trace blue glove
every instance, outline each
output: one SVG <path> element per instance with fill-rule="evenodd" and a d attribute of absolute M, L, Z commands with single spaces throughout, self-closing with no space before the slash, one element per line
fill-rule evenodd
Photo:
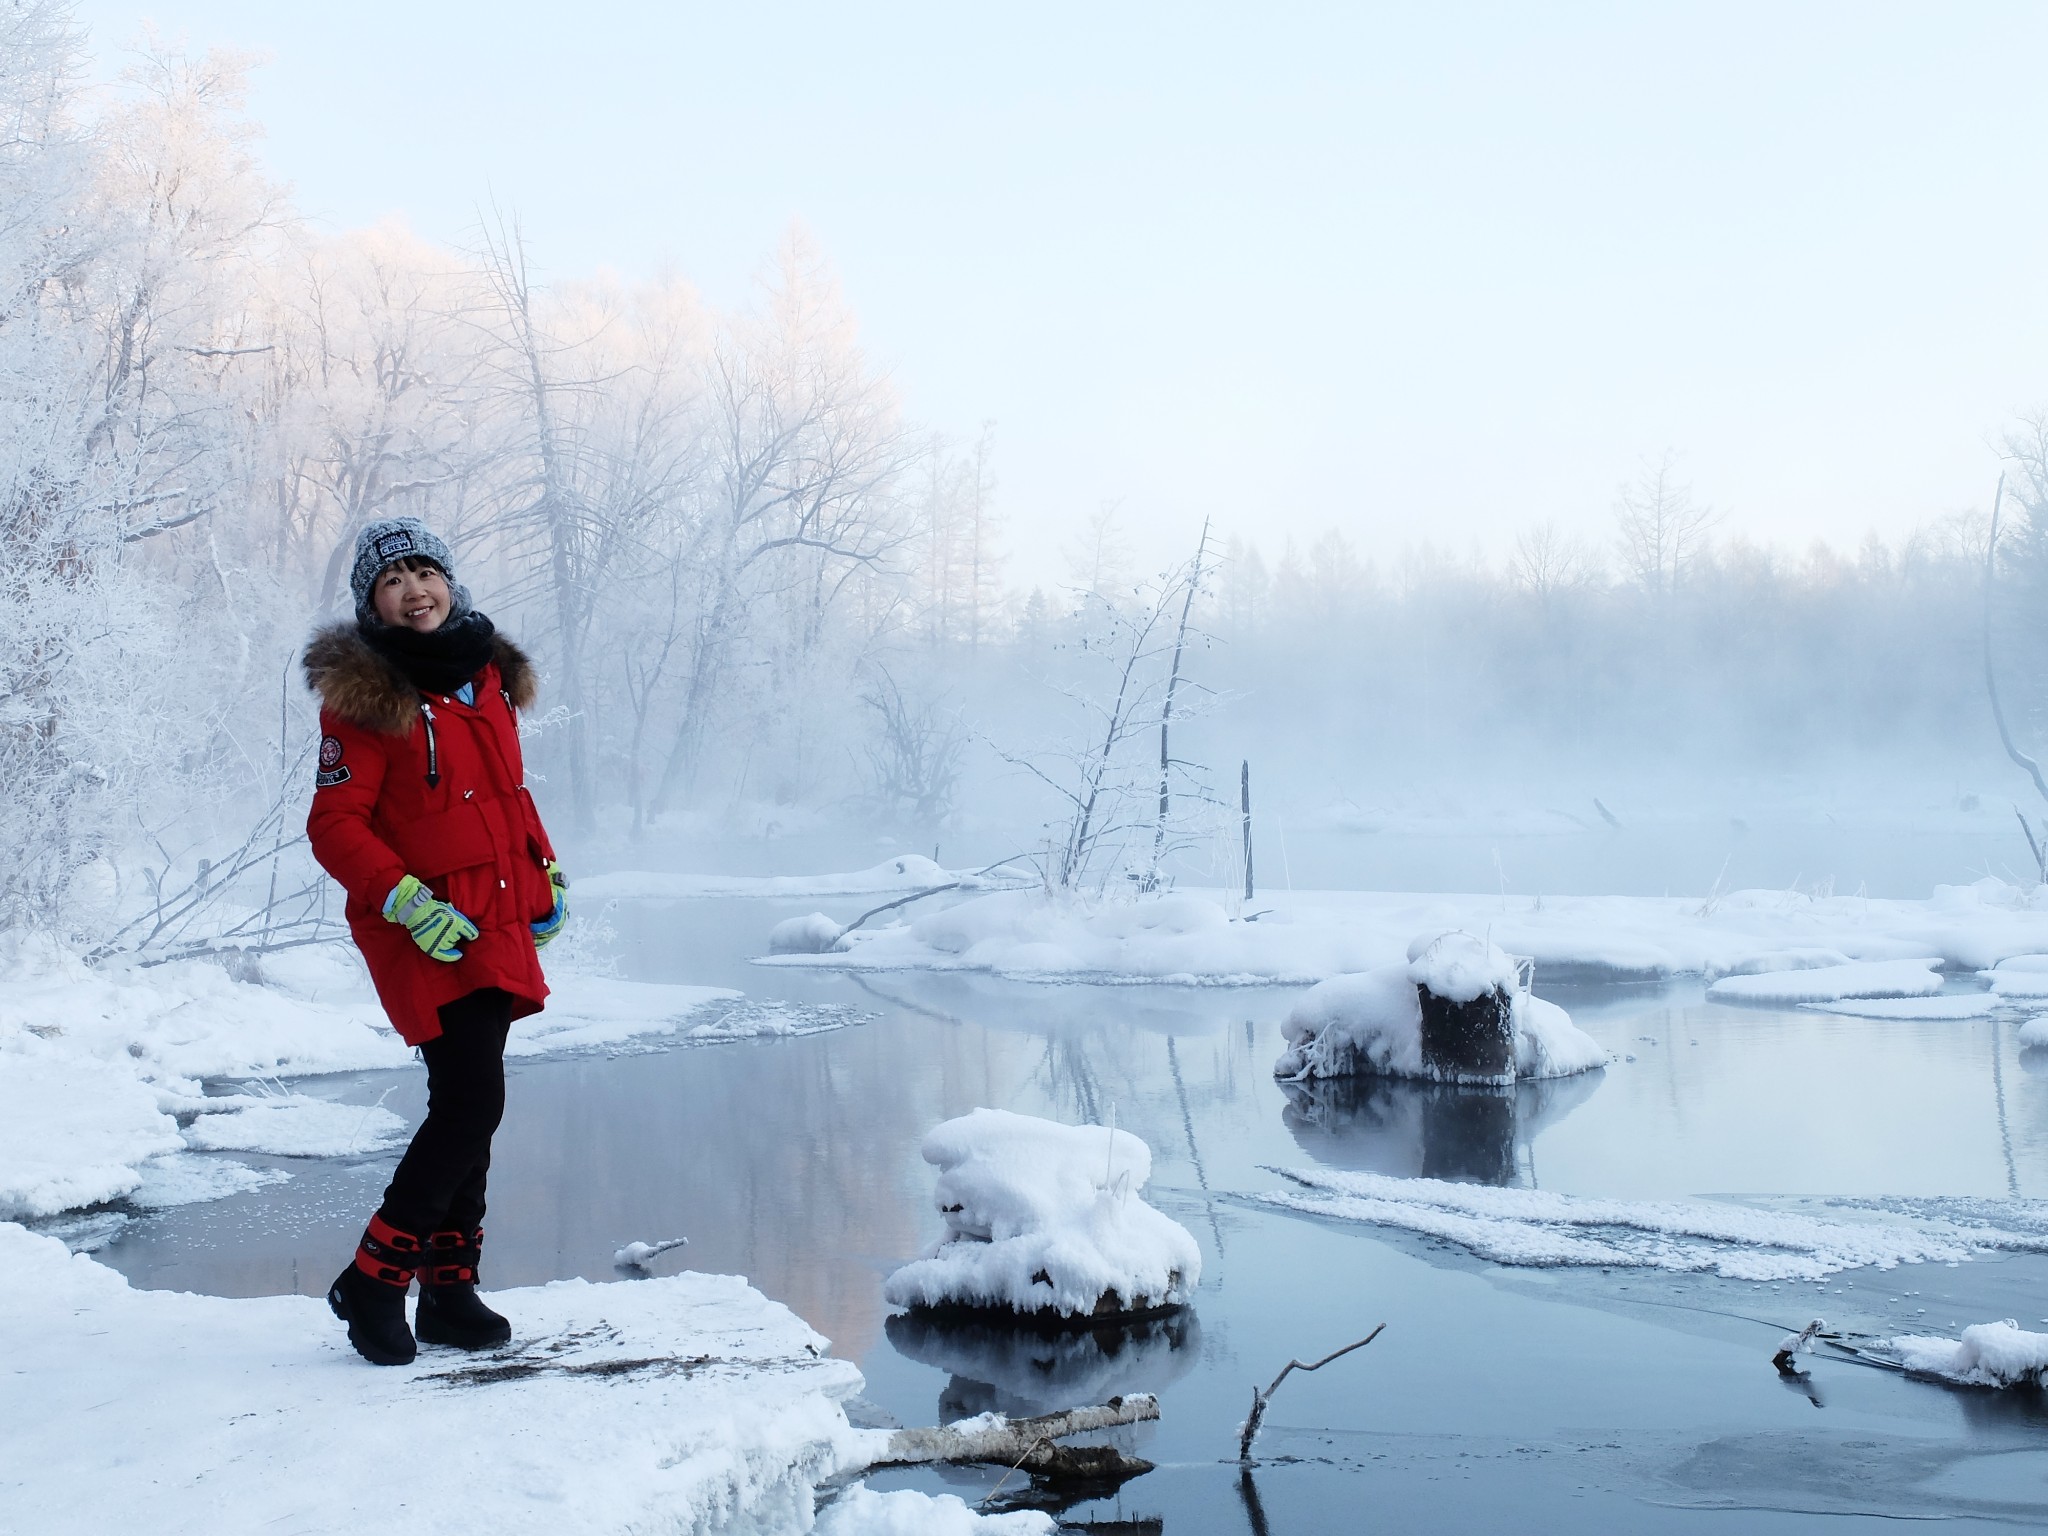
<path fill-rule="evenodd" d="M 561 930 L 567 921 L 568 909 L 566 897 L 568 883 L 558 863 L 550 858 L 545 866 L 554 899 L 554 905 L 548 917 L 530 924 L 536 948 L 544 948 Z"/>

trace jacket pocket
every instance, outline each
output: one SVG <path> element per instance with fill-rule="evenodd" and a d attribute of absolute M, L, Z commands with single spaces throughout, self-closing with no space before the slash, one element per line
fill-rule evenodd
<path fill-rule="evenodd" d="M 437 898 L 448 902 L 472 921 L 480 924 L 493 903 L 498 883 L 498 851 L 483 807 L 467 799 L 444 811 L 420 814 L 393 828 L 388 841 L 404 862 L 407 872 L 424 882 Z"/>

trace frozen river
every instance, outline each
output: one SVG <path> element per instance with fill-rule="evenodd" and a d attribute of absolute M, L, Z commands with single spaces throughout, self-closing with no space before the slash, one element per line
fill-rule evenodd
<path fill-rule="evenodd" d="M 1270 1168 L 1323 1168 L 1472 1180 L 1628 1201 L 1722 1195 L 1770 1210 L 1817 1211 L 1823 1197 L 2048 1197 L 2048 1053 L 2017 1050 L 2014 1017 L 1909 1023 L 1707 1004 L 1697 986 L 1544 990 L 1620 1059 L 1603 1072 L 1502 1098 L 1396 1085 L 1307 1097 L 1272 1080 L 1285 991 L 1027 986 L 961 976 L 849 977 L 748 966 L 771 923 L 819 903 L 699 902 L 629 904 L 613 915 L 627 976 L 729 985 L 843 1027 L 792 1039 L 519 1062 L 493 1167 L 487 1282 L 512 1286 L 577 1275 L 609 1281 L 618 1244 L 687 1234 L 691 1245 L 654 1265 L 740 1273 L 799 1313 L 862 1367 L 874 1409 L 906 1424 L 992 1409 L 1038 1411 L 1133 1389 L 1161 1393 L 1163 1418 L 1127 1442 L 1160 1469 L 1061 1517 L 1098 1531 L 1305 1533 L 1426 1521 L 1452 1530 L 1809 1530 L 1817 1513 L 1866 1520 L 1937 1517 L 1987 1526 L 2048 1520 L 2048 1413 L 2037 1394 L 1955 1391 L 1821 1356 L 1802 1382 L 1782 1382 L 1768 1361 L 1780 1333 L 1817 1315 L 1851 1330 L 1938 1333 L 2005 1316 L 2037 1329 L 2048 1319 L 2048 1256 L 2014 1254 L 1768 1284 L 1646 1268 L 1508 1268 L 1419 1234 L 1290 1214 L 1251 1198 L 1288 1187 Z M 1040 1341 L 891 1322 L 881 1279 L 940 1231 L 918 1142 L 934 1123 L 982 1104 L 1135 1131 L 1154 1149 L 1150 1200 L 1195 1232 L 1205 1255 L 1198 1304 L 1182 1318 L 1119 1335 Z M 396 1154 L 351 1161 L 246 1160 L 290 1169 L 290 1183 L 140 1218 L 99 1256 L 141 1284 L 237 1295 L 320 1291 L 345 1259 Z M 1248 1397 L 1292 1356 L 1312 1359 L 1382 1324 L 1379 1342 L 1313 1376 L 1295 1375 L 1276 1398 L 1247 1477 L 1234 1458 Z M 425 1079 L 414 1072 L 315 1079 L 304 1090 L 420 1115 Z M 951 1487 L 970 1496 L 996 1479 L 958 1472 Z M 866 903 L 823 904 L 842 919 Z"/>

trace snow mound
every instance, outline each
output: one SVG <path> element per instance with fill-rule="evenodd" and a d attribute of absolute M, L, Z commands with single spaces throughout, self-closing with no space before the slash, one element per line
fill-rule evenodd
<path fill-rule="evenodd" d="M 880 1493 L 857 1482 L 821 1512 L 813 1529 L 817 1536 L 1050 1536 L 1059 1529 L 1053 1517 L 1036 1510 L 987 1515 L 981 1514 L 953 1495 L 928 1496 L 908 1490 Z"/>
<path fill-rule="evenodd" d="M 1629 1201 L 1570 1196 L 1544 1191 L 1322 1170 L 1272 1169 L 1304 1191 L 1260 1195 L 1264 1203 L 1310 1215 L 1406 1230 L 1455 1244 L 1484 1259 L 1505 1265 L 1630 1267 L 1706 1273 L 1747 1281 L 1817 1279 L 1844 1269 L 1926 1261 L 1960 1261 L 1988 1248 L 2048 1252 L 2048 1233 L 1885 1217 L 1848 1221 L 1706 1201 Z"/>
<path fill-rule="evenodd" d="M 19 1226 L 0 1224 L 0 1358 L 23 1389 L 0 1395 L 0 1438 L 7 1445 L 6 1502 L 10 1528 L 53 1535 L 101 1530 L 107 1509 L 146 1510 L 151 1533 L 208 1536 L 229 1528 L 346 1531 L 391 1524 L 393 1489 L 403 1489 L 403 1526 L 453 1531 L 546 1529 L 562 1533 L 737 1530 L 791 1536 L 810 1528 L 815 1484 L 863 1467 L 876 1452 L 875 1436 L 849 1427 L 840 1404 L 862 1385 L 854 1365 L 826 1355 L 827 1341 L 737 1277 L 696 1274 L 601 1286 L 577 1280 L 492 1295 L 516 1328 L 514 1344 L 483 1359 L 428 1349 L 413 1366 L 372 1370 L 356 1357 L 319 1297 L 232 1299 L 132 1288 L 117 1274 Z M 915 1523 L 917 1505 L 892 1504 L 893 1525 L 847 1524 L 840 1531 L 959 1528 Z M 965 1528 L 1043 1531 L 1031 1525 Z"/>
<path fill-rule="evenodd" d="M 2016 1037 L 2021 1048 L 2041 1048 L 2048 1047 L 2048 1015 L 2042 1015 L 2028 1020 L 2019 1027 Z"/>
<path fill-rule="evenodd" d="M 1937 1376 L 1959 1384 L 1995 1387 L 2029 1386 L 2048 1387 L 2048 1334 L 2021 1330 L 2014 1319 L 1965 1327 L 1959 1340 L 1925 1336 L 1899 1336 L 1889 1342 L 1908 1371 Z"/>
<path fill-rule="evenodd" d="M 898 1269 L 885 1283 L 884 1297 L 895 1306 L 988 1308 L 1068 1317 L 1137 1312 L 1184 1304 L 1191 1299 L 1200 1271 L 1200 1250 L 1189 1232 L 1138 1197 L 1152 1169 L 1149 1147 L 1129 1132 L 1090 1126 L 1071 1126 L 1001 1110 L 982 1108 L 937 1126 L 922 1142 L 923 1159 L 941 1169 L 935 1194 L 947 1233 L 919 1259 Z"/>
<path fill-rule="evenodd" d="M 844 933 L 842 925 L 825 914 L 814 912 L 806 915 L 787 919 L 774 925 L 769 936 L 771 954 L 811 954 L 831 952 L 837 947 Z"/>
<path fill-rule="evenodd" d="M 223 1112 L 203 1114 L 185 1129 L 184 1140 L 199 1151 L 243 1151 L 295 1157 L 337 1157 L 372 1151 L 390 1145 L 403 1137 L 408 1126 L 400 1116 L 379 1106 L 346 1105 L 292 1094 L 275 1100 L 244 1103 Z"/>
<path fill-rule="evenodd" d="M 1758 1004 L 1793 1004 L 1836 1001 L 1855 998 L 1922 997 L 1939 992 L 1944 982 L 1937 971 L 1942 961 L 1938 957 L 1860 962 L 1815 968 L 1722 977 L 1707 988 L 1709 1000 Z"/>
<path fill-rule="evenodd" d="M 1416 939 L 1407 962 L 1326 980 L 1309 989 L 1296 1003 L 1281 1026 L 1286 1049 L 1275 1065 L 1275 1075 L 1288 1081 L 1373 1074 L 1434 1080 L 1442 1076 L 1424 1059 L 1419 984 L 1452 1001 L 1469 1002 L 1495 986 L 1509 993 L 1514 1037 L 1514 1074 L 1517 1079 L 1566 1076 L 1604 1066 L 1611 1059 L 1605 1049 L 1573 1024 L 1565 1010 L 1520 989 L 1517 964 L 1500 949 L 1464 933 Z"/>
<path fill-rule="evenodd" d="M 1998 997 L 1988 993 L 1942 995 L 1914 998 L 1847 999 L 1838 1001 L 1801 1003 L 1800 1007 L 1820 1012 L 1874 1019 L 1931 1020 L 1968 1019 L 1988 1016 L 1998 1005 Z"/>
<path fill-rule="evenodd" d="M 2048 997 L 2048 955 L 2026 955 L 2006 959 L 1994 968 L 1978 972 L 1989 983 L 1992 993 L 2001 997 L 2026 998 Z"/>

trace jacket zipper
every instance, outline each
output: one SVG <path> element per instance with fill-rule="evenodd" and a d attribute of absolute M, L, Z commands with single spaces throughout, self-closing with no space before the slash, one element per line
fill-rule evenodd
<path fill-rule="evenodd" d="M 422 701 L 421 708 L 425 729 L 427 752 L 427 765 L 426 782 L 430 788 L 437 787 L 439 780 L 437 747 L 434 729 L 434 716 L 431 706 Z"/>

